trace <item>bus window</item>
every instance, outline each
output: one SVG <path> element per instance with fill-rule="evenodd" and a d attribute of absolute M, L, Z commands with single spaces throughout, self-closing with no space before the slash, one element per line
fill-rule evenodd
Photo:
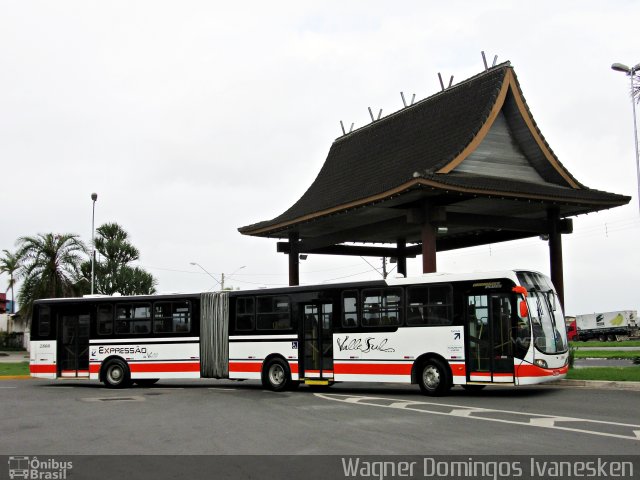
<path fill-rule="evenodd" d="M 362 326 L 367 327 L 390 326 L 397 326 L 401 324 L 401 300 L 402 290 L 397 288 L 391 289 L 379 289 L 363 290 L 363 307 Z"/>
<path fill-rule="evenodd" d="M 356 328 L 358 325 L 357 298 L 357 290 L 352 290 L 350 291 L 345 291 L 343 294 L 343 311 L 342 326 L 346 328 Z"/>
<path fill-rule="evenodd" d="M 151 308 L 149 304 L 120 304 L 116 306 L 116 334 L 148 334 L 151 330 Z"/>
<path fill-rule="evenodd" d="M 241 297 L 236 299 L 236 330 L 241 331 L 252 331 L 255 327 L 255 301 L 253 297 Z"/>
<path fill-rule="evenodd" d="M 289 308 L 289 299 L 285 296 L 273 296 L 269 297 L 257 297 L 257 330 L 289 330 L 292 328 L 291 319 Z"/>
<path fill-rule="evenodd" d="M 51 312 L 50 307 L 46 306 L 40 306 L 38 314 L 38 335 L 41 337 L 48 337 L 51 331 Z"/>
<path fill-rule="evenodd" d="M 452 288 L 448 285 L 441 285 L 439 286 L 433 286 L 429 287 L 429 300 L 428 323 L 431 325 L 452 325 Z"/>
<path fill-rule="evenodd" d="M 190 313 L 190 303 L 186 301 L 182 302 L 158 302 L 154 304 L 154 333 L 186 333 L 190 331 L 191 316 Z"/>
<path fill-rule="evenodd" d="M 97 307 L 97 330 L 98 334 L 103 335 L 111 335 L 113 332 L 113 305 L 101 305 Z"/>
<path fill-rule="evenodd" d="M 452 288 L 448 285 L 437 285 L 435 286 L 425 286 L 409 287 L 407 295 L 407 325 L 419 326 L 432 325 L 452 325 Z"/>

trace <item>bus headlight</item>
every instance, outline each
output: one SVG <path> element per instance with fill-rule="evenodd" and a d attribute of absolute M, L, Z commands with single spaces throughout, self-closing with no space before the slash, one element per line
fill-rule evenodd
<path fill-rule="evenodd" d="M 546 361 L 542 359 L 536 359 L 534 362 L 536 366 L 547 369 L 548 367 L 548 365 Z"/>

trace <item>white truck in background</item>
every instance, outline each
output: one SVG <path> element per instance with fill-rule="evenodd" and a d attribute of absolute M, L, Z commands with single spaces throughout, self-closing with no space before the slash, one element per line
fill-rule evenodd
<path fill-rule="evenodd" d="M 637 311 L 633 310 L 576 315 L 575 320 L 569 323 L 567 327 L 567 335 L 569 340 L 578 341 L 586 341 L 592 339 L 603 341 L 617 341 L 626 340 L 632 337 L 636 337 L 640 335 L 639 326 L 637 320 Z"/>

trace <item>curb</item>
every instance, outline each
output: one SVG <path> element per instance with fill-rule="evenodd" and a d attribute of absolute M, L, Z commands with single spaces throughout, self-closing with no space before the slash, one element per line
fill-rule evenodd
<path fill-rule="evenodd" d="M 5 380 L 25 380 L 33 378 L 29 375 L 10 375 L 8 376 L 0 376 L 0 381 Z"/>
<path fill-rule="evenodd" d="M 626 381 L 603 381 L 562 379 L 555 382 L 549 382 L 549 386 L 572 387 L 580 388 L 603 389 L 625 390 L 636 391 L 640 391 L 640 382 Z"/>

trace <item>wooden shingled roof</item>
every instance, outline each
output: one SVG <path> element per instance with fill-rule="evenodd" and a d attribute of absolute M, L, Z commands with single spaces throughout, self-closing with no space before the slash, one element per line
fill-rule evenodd
<path fill-rule="evenodd" d="M 403 217 L 411 206 L 426 200 L 445 207 L 451 213 L 503 215 L 526 219 L 544 219 L 548 207 L 553 206 L 564 217 L 610 208 L 628 203 L 631 197 L 591 189 L 580 183 L 561 163 L 543 137 L 529 110 L 512 67 L 504 63 L 335 140 L 324 164 L 311 186 L 289 209 L 275 218 L 239 228 L 242 234 L 284 239 L 292 230 L 304 237 L 351 229 L 336 241 L 394 242 L 401 228 L 408 241 L 419 241 L 419 230 L 397 221 L 392 222 L 394 232 L 358 235 L 358 225 L 388 222 Z M 450 231 L 451 235 L 472 234 L 475 227 Z"/>

